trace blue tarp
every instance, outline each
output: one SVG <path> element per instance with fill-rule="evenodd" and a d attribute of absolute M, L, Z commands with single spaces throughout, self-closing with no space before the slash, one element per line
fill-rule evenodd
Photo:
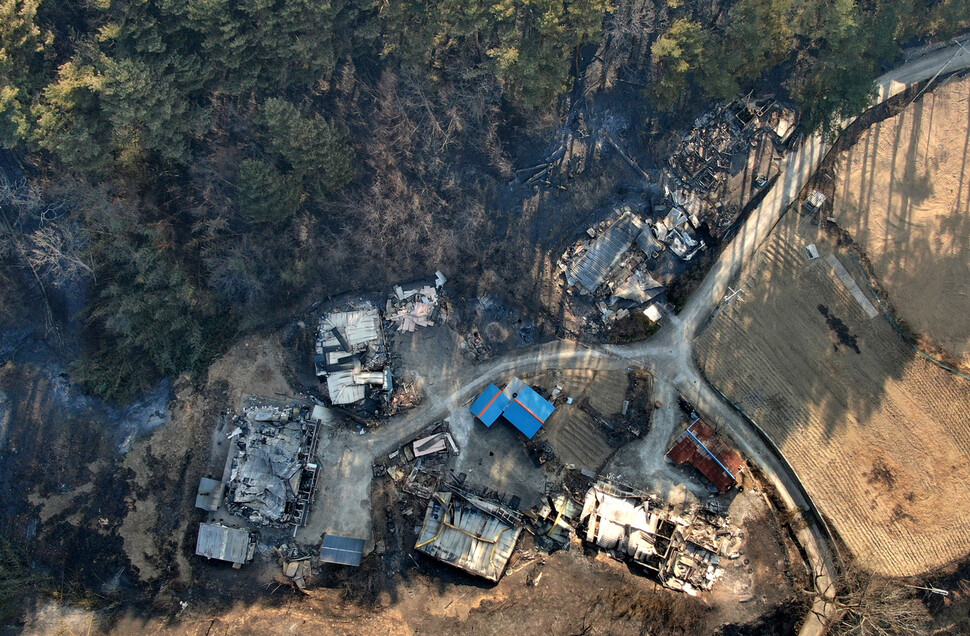
<path fill-rule="evenodd" d="M 510 402 L 509 398 L 501 393 L 500 389 L 492 383 L 475 402 L 471 405 L 470 410 L 473 415 L 480 420 L 489 428 L 501 415 Z"/>

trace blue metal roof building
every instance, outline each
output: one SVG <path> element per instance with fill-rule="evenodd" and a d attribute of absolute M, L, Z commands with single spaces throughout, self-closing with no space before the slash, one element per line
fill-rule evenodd
<path fill-rule="evenodd" d="M 510 402 L 510 398 L 503 394 L 496 385 L 490 384 L 480 397 L 471 405 L 470 410 L 474 415 L 489 428 L 501 415 Z"/>
<path fill-rule="evenodd" d="M 501 415 L 529 439 L 535 435 L 554 410 L 554 406 L 518 378 L 513 378 L 502 392 L 492 383 L 470 407 L 471 412 L 487 426 L 491 426 Z"/>

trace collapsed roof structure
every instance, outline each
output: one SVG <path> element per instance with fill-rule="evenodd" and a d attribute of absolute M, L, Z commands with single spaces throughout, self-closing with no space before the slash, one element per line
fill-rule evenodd
<path fill-rule="evenodd" d="M 492 502 L 454 488 L 452 492 L 436 492 L 432 497 L 414 548 L 434 558 L 496 583 L 501 577 L 516 545 L 521 529 L 521 518 L 517 513 Z"/>
<path fill-rule="evenodd" d="M 738 538 L 738 530 L 728 528 L 724 519 L 706 509 L 695 507 L 675 506 L 671 508 L 654 507 L 649 496 L 638 491 L 609 482 L 599 481 L 587 491 L 580 519 L 585 525 L 585 540 L 622 559 L 634 562 L 653 574 L 664 586 L 694 595 L 700 590 L 709 590 L 724 571 L 719 567 L 721 556 L 730 552 L 732 556 L 737 556 L 733 540 Z"/>
<path fill-rule="evenodd" d="M 652 230 L 658 241 L 667 245 L 674 254 L 684 261 L 689 261 L 701 250 L 706 247 L 704 241 L 696 236 L 693 229 L 699 226 L 696 216 L 688 216 L 684 210 L 676 206 L 671 208 L 667 215 L 652 226 Z"/>
<path fill-rule="evenodd" d="M 316 460 L 316 447 L 318 439 L 318 425 L 314 420 L 304 418 L 300 409 L 265 406 L 254 406 L 245 410 L 245 417 L 236 419 L 238 426 L 228 435 L 235 443 L 235 452 L 230 452 L 227 461 L 227 485 L 226 506 L 229 511 L 247 519 L 254 524 L 278 527 L 305 525 L 318 471 Z"/>
<path fill-rule="evenodd" d="M 704 247 L 703 242 L 695 239 L 688 229 L 676 228 L 659 235 L 628 206 L 621 206 L 614 218 L 586 231 L 593 238 L 579 242 L 564 254 L 557 265 L 564 273 L 567 286 L 576 288 L 582 296 L 590 295 L 598 300 L 597 304 L 605 323 L 629 315 L 629 309 L 660 299 L 666 288 L 648 272 L 649 263 L 666 249 L 665 242 L 680 256 L 689 259 L 698 250 Z"/>
<path fill-rule="evenodd" d="M 667 454 L 677 465 L 690 464 L 708 479 L 719 493 L 724 494 L 734 486 L 739 477 L 743 462 L 741 455 L 727 444 L 708 424 L 696 417 L 693 422 L 677 437 Z"/>
<path fill-rule="evenodd" d="M 388 353 L 378 310 L 368 306 L 359 310 L 331 312 L 321 317 L 315 349 L 314 363 L 317 377 L 326 378 L 330 401 L 335 405 L 351 404 L 362 400 L 367 396 L 369 386 L 386 391 L 392 390 L 392 384 Z"/>
<path fill-rule="evenodd" d="M 590 243 L 581 246 L 580 252 L 576 253 L 565 270 L 567 284 L 580 286 L 582 293 L 594 293 L 607 279 L 612 269 L 616 266 L 644 230 L 644 223 L 626 207 L 619 216 L 601 233 Z"/>

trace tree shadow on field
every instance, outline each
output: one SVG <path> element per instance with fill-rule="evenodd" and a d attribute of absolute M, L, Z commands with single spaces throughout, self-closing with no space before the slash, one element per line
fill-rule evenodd
<path fill-rule="evenodd" d="M 927 129 L 942 137 L 935 93 L 928 93 L 897 116 L 866 129 L 842 157 L 842 184 L 822 175 L 813 185 L 835 196 L 836 210 L 822 209 L 820 223 L 795 207 L 788 211 L 742 276 L 744 299 L 725 308 L 697 339 L 696 354 L 701 367 L 712 381 L 766 430 L 780 446 L 793 431 L 822 424 L 828 440 L 848 425 L 865 425 L 885 404 L 890 384 L 935 421 L 961 420 L 957 406 L 930 402 L 952 390 L 967 394 L 959 379 L 927 362 L 941 390 L 899 387 L 916 352 L 882 315 L 870 320 L 823 257 L 833 251 L 870 300 L 877 296 L 867 282 L 867 269 L 890 293 L 878 307 L 897 317 L 896 307 L 929 318 L 917 326 L 896 317 L 904 331 L 932 326 L 941 300 L 947 307 L 941 321 L 959 339 L 970 340 L 970 326 L 964 318 L 970 308 L 970 197 L 967 193 L 970 117 L 958 131 L 948 128 L 942 140 L 926 133 Z M 929 215 L 922 207 L 940 200 L 933 181 L 942 164 L 952 167 L 955 151 L 960 150 L 956 198 Z M 816 242 L 823 258 L 810 262 L 804 246 Z M 970 82 L 957 85 L 961 99 L 965 102 Z M 847 233 L 824 220 L 833 213 Z"/>
<path fill-rule="evenodd" d="M 784 453 L 852 550 L 873 550 L 895 537 L 901 546 L 878 550 L 880 571 L 900 573 L 941 563 L 956 555 L 935 543 L 937 511 L 952 500 L 937 485 L 946 478 L 962 484 L 966 476 L 969 382 L 921 357 L 912 344 L 954 365 L 958 363 L 920 334 L 941 334 L 938 344 L 968 342 L 970 330 L 965 318 L 970 308 L 970 219 L 967 166 L 970 126 L 965 104 L 970 84 L 958 84 L 958 97 L 928 94 L 897 116 L 864 130 L 839 157 L 839 182 L 825 164 L 803 193 L 820 188 L 835 204 L 814 216 L 794 206 L 780 222 L 739 279 L 744 295 L 721 310 L 694 342 L 697 363 L 714 384 L 756 422 Z M 878 311 L 871 319 L 839 274 L 843 267 Z M 811 260 L 805 246 L 815 243 L 821 257 Z M 964 102 L 959 118 L 955 124 L 952 101 Z M 963 531 L 961 526 L 946 529 L 947 538 Z M 861 525 L 869 530 L 864 536 L 855 532 Z"/>

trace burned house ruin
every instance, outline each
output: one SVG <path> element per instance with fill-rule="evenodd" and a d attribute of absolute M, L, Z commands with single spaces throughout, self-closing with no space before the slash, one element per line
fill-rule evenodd
<path fill-rule="evenodd" d="M 564 254 L 558 264 L 565 277 L 567 288 L 575 289 L 581 296 L 591 296 L 606 323 L 629 314 L 630 309 L 658 300 L 665 293 L 665 287 L 649 273 L 650 265 L 668 246 L 657 238 L 657 233 L 627 205 L 616 210 L 614 217 L 588 230 L 591 238 L 579 242 Z M 693 249 L 702 249 L 703 243 L 691 238 Z"/>
<path fill-rule="evenodd" d="M 786 154 L 797 123 L 796 112 L 772 99 L 742 99 L 723 105 L 699 118 L 690 132 L 683 137 L 662 172 L 661 182 L 674 207 L 681 209 L 696 229 L 703 222 L 713 237 L 720 240 L 737 220 L 748 200 L 777 173 L 779 159 Z"/>
<path fill-rule="evenodd" d="M 333 405 L 347 405 L 362 401 L 374 390 L 388 392 L 392 390 L 390 359 L 384 336 L 380 314 L 377 309 L 367 306 L 361 309 L 332 312 L 324 315 L 320 319 L 314 359 L 316 375 L 321 380 L 325 379 L 330 400 Z"/>
<path fill-rule="evenodd" d="M 414 549 L 434 558 L 496 583 L 501 577 L 517 543 L 521 529 L 521 519 L 517 512 L 455 488 L 451 491 L 436 492 L 431 499 Z"/>
<path fill-rule="evenodd" d="M 598 481 L 587 491 L 579 521 L 585 525 L 584 539 L 618 558 L 637 564 L 667 587 L 694 595 L 703 590 L 710 590 L 723 573 L 721 558 L 738 558 L 739 531 L 714 509 L 696 504 L 663 505 L 644 493 L 608 481 Z"/>
<path fill-rule="evenodd" d="M 234 446 L 227 459 L 225 507 L 230 512 L 246 519 L 254 525 L 275 527 L 300 526 L 305 525 L 317 479 L 316 448 L 318 437 L 318 424 L 304 415 L 303 410 L 297 407 L 253 406 L 246 409 L 244 416 L 236 418 L 237 427 L 228 435 Z"/>

